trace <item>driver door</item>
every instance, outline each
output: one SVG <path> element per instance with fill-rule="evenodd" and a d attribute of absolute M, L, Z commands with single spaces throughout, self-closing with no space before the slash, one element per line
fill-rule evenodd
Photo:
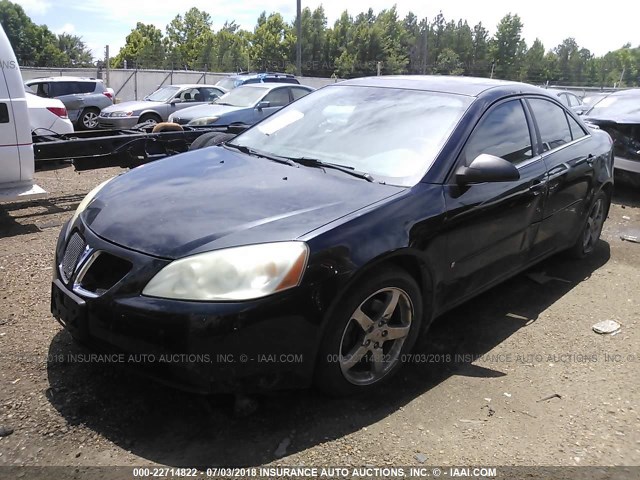
<path fill-rule="evenodd" d="M 272 90 L 264 97 L 262 98 L 261 102 L 269 102 L 269 106 L 264 108 L 254 108 L 255 123 L 271 115 L 290 103 L 291 101 L 290 96 L 289 87 L 280 87 Z"/>
<path fill-rule="evenodd" d="M 493 106 L 485 113 L 467 141 L 449 181 L 443 190 L 448 213 L 445 222 L 445 233 L 447 240 L 449 269 L 445 279 L 444 303 L 450 306 L 507 277 L 527 263 L 542 218 L 546 172 L 545 163 L 537 153 L 531 120 L 520 99 L 506 101 Z M 467 166 L 479 155 L 484 153 L 500 157 L 513 163 L 519 171 L 520 180 L 501 182 L 490 182 L 467 185 L 458 185 L 455 180 L 455 170 L 461 166 Z"/>

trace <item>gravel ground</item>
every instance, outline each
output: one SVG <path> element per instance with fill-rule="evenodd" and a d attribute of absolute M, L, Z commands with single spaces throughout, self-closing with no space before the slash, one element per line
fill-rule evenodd
<path fill-rule="evenodd" d="M 53 360 L 63 354 L 82 352 L 49 313 L 49 293 L 54 245 L 61 225 L 92 187 L 121 170 L 109 169 L 79 174 L 65 168 L 37 173 L 37 182 L 52 194 L 46 200 L 0 206 L 0 426 L 15 430 L 0 440 L 0 465 L 79 466 L 102 465 L 237 466 L 280 465 L 523 465 L 640 465 L 640 327 L 639 322 L 640 244 L 620 240 L 621 233 L 640 233 L 640 193 L 619 187 L 598 249 L 590 259 L 580 262 L 557 256 L 440 318 L 415 350 L 422 355 L 374 398 L 328 399 L 313 391 L 279 393 L 258 398 L 259 410 L 248 417 L 234 416 L 232 396 L 203 397 L 170 389 L 108 365 L 65 363 Z M 597 335 L 591 325 L 610 318 L 623 326 L 617 335 Z"/>

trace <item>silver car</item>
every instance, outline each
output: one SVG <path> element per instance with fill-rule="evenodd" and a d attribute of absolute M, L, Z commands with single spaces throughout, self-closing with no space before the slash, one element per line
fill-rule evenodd
<path fill-rule="evenodd" d="M 125 129 L 130 128 L 140 123 L 148 123 L 152 124 L 166 121 L 170 115 L 181 109 L 210 102 L 222 96 L 225 92 L 222 88 L 211 85 L 193 84 L 165 85 L 140 101 L 130 101 L 116 104 L 103 110 L 98 118 L 99 126 L 103 128 Z"/>
<path fill-rule="evenodd" d="M 91 78 L 59 76 L 59 77 L 39 78 L 28 80 L 24 83 L 37 95 L 46 98 L 57 98 L 65 105 L 70 120 L 78 130 L 90 130 L 98 127 L 98 116 L 101 110 L 113 104 L 113 90 L 104 86 L 103 80 Z"/>

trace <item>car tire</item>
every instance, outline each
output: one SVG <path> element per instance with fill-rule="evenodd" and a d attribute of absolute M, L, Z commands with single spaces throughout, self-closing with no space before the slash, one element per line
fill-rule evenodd
<path fill-rule="evenodd" d="M 146 113 L 148 114 L 144 114 L 140 117 L 137 125 L 145 124 L 148 126 L 154 126 L 162 121 L 162 119 L 157 115 L 150 113 Z"/>
<path fill-rule="evenodd" d="M 593 200 L 589 208 L 587 216 L 583 223 L 580 233 L 575 243 L 568 251 L 571 257 L 579 259 L 585 258 L 593 253 L 600 238 L 601 232 L 609 210 L 610 202 L 610 197 L 606 192 L 600 191 Z"/>
<path fill-rule="evenodd" d="M 194 140 L 189 147 L 189 151 L 207 147 L 214 146 L 223 143 L 235 137 L 235 134 L 230 134 L 218 132 L 210 132 L 201 135 Z"/>
<path fill-rule="evenodd" d="M 314 378 L 316 387 L 330 396 L 343 396 L 370 391 L 389 381 L 403 365 L 405 354 L 411 350 L 421 329 L 423 310 L 422 294 L 416 281 L 405 270 L 390 266 L 371 273 L 340 297 L 328 312 L 325 334 L 319 351 Z"/>
<path fill-rule="evenodd" d="M 100 112 L 97 108 L 86 108 L 81 114 L 78 120 L 77 125 L 80 130 L 93 130 L 98 128 L 99 124 L 98 119 Z"/>

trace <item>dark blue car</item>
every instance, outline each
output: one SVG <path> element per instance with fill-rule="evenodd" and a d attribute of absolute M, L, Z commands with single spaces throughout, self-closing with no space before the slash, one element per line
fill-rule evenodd
<path fill-rule="evenodd" d="M 609 209 L 612 189 L 612 141 L 606 132 L 590 129 L 569 109 L 542 89 L 517 82 L 444 77 L 380 77 L 351 80 L 322 88 L 288 106 L 230 141 L 148 164 L 117 177 L 91 192 L 62 230 L 56 249 L 56 270 L 52 288 L 52 313 L 79 340 L 94 349 L 152 355 L 148 369 L 152 374 L 185 388 L 207 391 L 305 387 L 313 384 L 335 395 L 373 389 L 397 372 L 420 334 L 427 334 L 433 318 L 551 255 L 568 249 L 578 259 L 593 252 Z"/>
<path fill-rule="evenodd" d="M 252 125 L 271 115 L 290 103 L 314 91 L 312 87 L 275 83 L 269 84 L 258 84 L 244 85 L 234 89 L 209 103 L 183 109 L 174 113 L 169 117 L 169 121 L 183 125 L 199 126 L 208 125 L 231 125 L 235 124 Z"/>

